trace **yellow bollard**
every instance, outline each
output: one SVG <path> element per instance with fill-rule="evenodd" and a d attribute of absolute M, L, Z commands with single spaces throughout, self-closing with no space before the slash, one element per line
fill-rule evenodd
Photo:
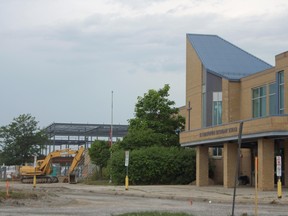
<path fill-rule="evenodd" d="M 33 178 L 33 187 L 35 189 L 36 188 L 36 170 L 35 170 L 35 173 Z M 35 168 L 36 169 L 36 168 Z"/>
<path fill-rule="evenodd" d="M 126 175 L 125 182 L 125 190 L 128 190 L 129 182 L 128 175 Z"/>
<path fill-rule="evenodd" d="M 33 188 L 36 188 L 36 175 L 34 175 L 33 182 Z"/>
<path fill-rule="evenodd" d="M 282 184 L 280 179 L 279 177 L 277 184 L 277 189 L 278 199 L 281 199 L 282 197 Z"/>

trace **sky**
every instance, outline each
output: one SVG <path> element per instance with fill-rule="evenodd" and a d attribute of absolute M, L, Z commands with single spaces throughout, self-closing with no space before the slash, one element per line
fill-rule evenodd
<path fill-rule="evenodd" d="M 113 124 L 128 124 L 127 120 L 134 117 L 134 110 L 138 95 L 142 97 L 150 89 L 158 90 L 166 84 L 170 84 L 169 99 L 175 101 L 177 107 L 185 105 L 186 33 L 215 34 L 269 63 L 275 66 L 275 55 L 288 50 L 288 0 L 144 0 L 0 0 L 0 126 L 6 126 L 21 114 L 31 114 L 39 122 L 39 126 L 43 128 L 54 122 L 63 123 L 81 123 L 110 124 L 113 120 Z"/>

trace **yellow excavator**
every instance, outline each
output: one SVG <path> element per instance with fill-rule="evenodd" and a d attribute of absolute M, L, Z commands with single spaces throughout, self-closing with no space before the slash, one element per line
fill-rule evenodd
<path fill-rule="evenodd" d="M 32 184 L 33 182 L 34 175 L 36 175 L 36 179 L 37 183 L 54 183 L 58 182 L 58 178 L 50 175 L 52 171 L 52 166 L 51 162 L 53 158 L 60 157 L 68 156 L 71 155 L 75 155 L 71 164 L 68 171 L 68 177 L 64 178 L 64 182 L 75 183 L 76 183 L 76 181 L 75 174 L 73 173 L 79 162 L 82 158 L 83 153 L 85 149 L 81 146 L 78 150 L 65 149 L 61 150 L 57 150 L 48 154 L 45 158 L 44 160 L 37 160 L 36 165 L 36 167 L 32 166 L 23 166 L 20 168 L 21 182 L 24 183 L 28 183 Z"/>

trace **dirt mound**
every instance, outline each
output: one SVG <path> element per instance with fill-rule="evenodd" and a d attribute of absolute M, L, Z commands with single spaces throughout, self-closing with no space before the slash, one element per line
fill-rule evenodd
<path fill-rule="evenodd" d="M 61 200 L 57 194 L 57 193 L 61 193 L 65 191 L 65 189 L 61 188 L 52 188 L 54 189 L 48 188 L 39 188 L 32 190 L 34 189 L 28 188 L 18 189 L 16 188 L 12 189 L 10 188 L 8 195 L 5 187 L 0 187 L 0 206 L 9 206 L 20 207 L 18 206 L 40 207 L 44 205 L 47 206 L 58 206 L 63 204 L 69 202 L 69 199 L 63 200 Z"/>

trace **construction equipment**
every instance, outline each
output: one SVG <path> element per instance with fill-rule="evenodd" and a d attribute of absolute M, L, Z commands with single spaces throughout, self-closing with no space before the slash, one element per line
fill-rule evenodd
<path fill-rule="evenodd" d="M 21 182 L 24 183 L 28 183 L 32 184 L 34 175 L 36 176 L 37 183 L 54 183 L 58 182 L 58 178 L 50 175 L 52 171 L 51 164 L 52 159 L 58 157 L 62 157 L 71 155 L 75 155 L 72 162 L 68 172 L 68 180 L 65 181 L 70 183 L 70 175 L 72 175 L 71 183 L 76 183 L 75 177 L 75 175 L 73 179 L 73 172 L 77 166 L 81 158 L 84 151 L 84 147 L 81 147 L 77 150 L 65 149 L 61 150 L 57 150 L 48 154 L 45 158 L 44 160 L 37 160 L 35 168 L 34 166 L 23 166 L 20 168 Z"/>
<path fill-rule="evenodd" d="M 83 157 L 82 157 L 84 150 L 84 148 L 80 149 L 82 150 L 78 150 L 78 153 L 75 155 L 73 160 L 69 168 L 68 173 L 68 181 L 71 185 L 73 182 L 73 184 L 77 183 L 76 174 L 74 172 L 79 163 Z"/>

